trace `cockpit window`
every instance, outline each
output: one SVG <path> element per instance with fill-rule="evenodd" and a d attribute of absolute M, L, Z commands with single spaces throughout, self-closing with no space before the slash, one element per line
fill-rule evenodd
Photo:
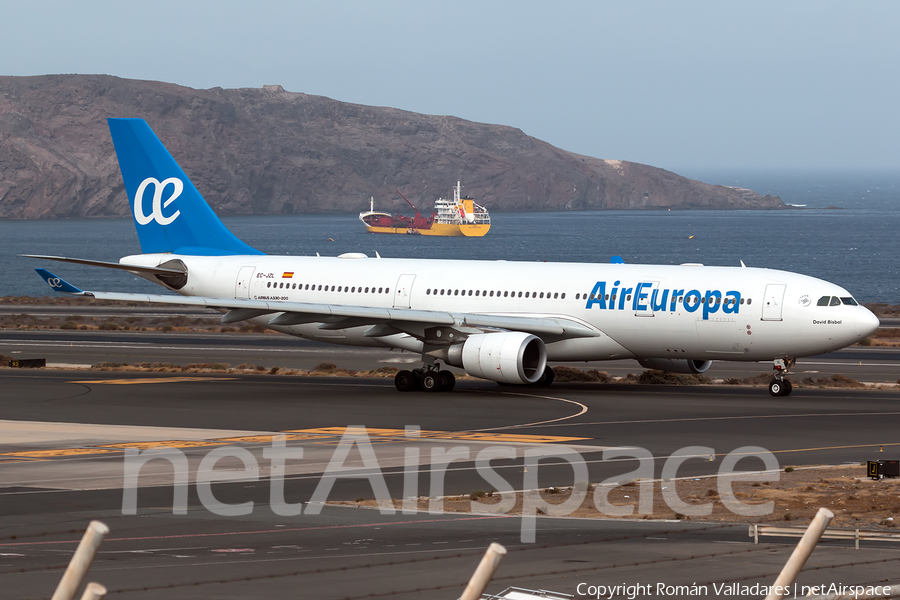
<path fill-rule="evenodd" d="M 837 306 L 841 305 L 841 299 L 838 297 L 832 297 L 831 299 L 830 306 Z"/>
<path fill-rule="evenodd" d="M 858 306 L 858 304 L 856 300 L 851 297 L 841 297 L 841 301 L 842 301 L 844 305 Z"/>
<path fill-rule="evenodd" d="M 817 306 L 828 306 L 830 300 L 830 296 L 823 296 L 819 300 L 818 299 Z"/>

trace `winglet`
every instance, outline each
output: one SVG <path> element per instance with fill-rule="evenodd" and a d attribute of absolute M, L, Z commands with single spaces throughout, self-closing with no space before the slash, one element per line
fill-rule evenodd
<path fill-rule="evenodd" d="M 36 271 L 54 291 L 72 294 L 88 295 L 83 291 L 45 269 L 41 268 L 37 268 Z"/>
<path fill-rule="evenodd" d="M 616 255 L 611 257 L 610 262 L 612 264 L 624 264 L 624 261 L 621 256 Z"/>

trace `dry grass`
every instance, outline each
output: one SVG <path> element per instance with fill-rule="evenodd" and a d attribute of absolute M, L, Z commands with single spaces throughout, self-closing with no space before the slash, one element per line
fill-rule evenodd
<path fill-rule="evenodd" d="M 871 480 L 867 478 L 865 465 L 855 466 L 827 466 L 796 469 L 778 474 L 778 482 L 735 482 L 732 488 L 738 501 L 748 504 L 762 504 L 774 500 L 774 512 L 758 517 L 740 516 L 727 509 L 719 497 L 718 478 L 711 477 L 663 482 L 632 482 L 610 489 L 607 497 L 610 504 L 622 506 L 635 505 L 634 515 L 619 518 L 668 519 L 685 519 L 667 505 L 662 494 L 664 488 L 670 490 L 673 485 L 681 500 L 692 505 L 713 504 L 712 515 L 687 518 L 703 522 L 790 523 L 798 525 L 808 524 L 821 506 L 828 508 L 835 514 L 831 528 L 892 529 L 900 522 L 900 479 Z M 473 498 L 482 504 L 497 505 L 501 500 L 499 493 L 475 491 L 467 495 L 444 498 L 443 510 L 449 512 L 471 512 Z M 570 516 L 586 518 L 615 518 L 597 510 L 593 501 L 596 486 L 592 485 L 584 501 Z M 561 504 L 571 497 L 572 488 L 540 491 L 541 499 L 548 504 Z M 636 513 L 639 493 L 648 493 L 652 486 L 653 512 L 644 516 Z M 515 506 L 508 514 L 522 514 L 523 493 L 518 493 Z M 428 498 L 419 498 L 419 510 L 428 510 Z M 376 506 L 375 500 L 340 503 Z M 400 501 L 395 501 L 396 506 L 400 508 Z"/>

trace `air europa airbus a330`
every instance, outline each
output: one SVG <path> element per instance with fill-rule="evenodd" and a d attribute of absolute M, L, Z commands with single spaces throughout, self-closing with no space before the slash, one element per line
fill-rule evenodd
<path fill-rule="evenodd" d="M 140 119 L 109 119 L 109 125 L 143 253 L 112 263 L 63 257 L 32 256 L 124 270 L 175 291 L 181 296 L 82 291 L 43 269 L 37 269 L 54 290 L 109 300 L 209 307 L 223 311 L 222 323 L 249 321 L 291 335 L 339 344 L 395 348 L 422 354 L 423 367 L 399 372 L 394 381 L 399 390 L 445 391 L 453 388 L 455 376 L 440 363 L 463 369 L 472 376 L 508 384 L 548 385 L 554 378 L 547 361 L 637 360 L 643 367 L 702 374 L 714 360 L 774 362 L 775 375 L 768 389 L 775 396 L 790 394 L 791 384 L 785 377 L 797 358 L 836 350 L 866 337 L 878 327 L 878 319 L 840 286 L 807 276 L 762 268 L 728 267 L 399 259 L 371 258 L 356 252 L 333 257 L 268 256 L 241 241 L 228 231 L 146 123 Z"/>

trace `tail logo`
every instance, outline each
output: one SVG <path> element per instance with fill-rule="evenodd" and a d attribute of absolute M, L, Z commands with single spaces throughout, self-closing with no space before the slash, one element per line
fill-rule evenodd
<path fill-rule="evenodd" d="M 141 182 L 136 192 L 133 210 L 136 222 L 140 225 L 146 225 L 153 221 L 163 226 L 170 224 L 176 220 L 180 214 L 179 209 L 167 217 L 163 215 L 162 209 L 166 208 L 182 194 L 184 185 L 180 179 L 174 177 L 166 179 L 161 182 L 155 178 L 149 177 Z M 144 213 L 144 193 L 147 187 L 152 184 L 154 188 L 151 213 L 148 215 Z M 170 183 L 173 187 L 172 193 L 164 202 L 162 197 L 165 189 Z"/>
<path fill-rule="evenodd" d="M 62 286 L 60 278 L 55 277 L 51 277 L 46 280 L 50 287 L 56 289 L 61 288 Z"/>

